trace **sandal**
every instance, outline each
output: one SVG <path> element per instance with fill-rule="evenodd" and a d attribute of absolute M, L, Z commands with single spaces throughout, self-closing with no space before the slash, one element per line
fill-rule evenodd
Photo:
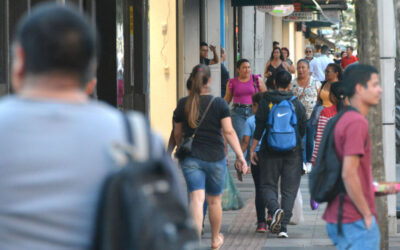
<path fill-rule="evenodd" d="M 211 249 L 214 250 L 219 250 L 223 244 L 224 242 L 224 238 L 223 234 L 220 233 L 218 236 L 218 245 L 216 246 L 212 246 Z"/>

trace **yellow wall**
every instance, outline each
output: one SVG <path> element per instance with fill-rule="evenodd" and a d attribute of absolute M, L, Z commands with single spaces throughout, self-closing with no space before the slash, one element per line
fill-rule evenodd
<path fill-rule="evenodd" d="M 176 105 L 176 95 L 177 91 L 176 78 L 177 80 L 176 71 L 176 56 L 177 52 L 176 47 L 176 0 L 149 0 L 150 51 L 150 117 L 152 128 L 163 136 L 165 140 L 168 140 L 172 127 L 172 115 Z"/>

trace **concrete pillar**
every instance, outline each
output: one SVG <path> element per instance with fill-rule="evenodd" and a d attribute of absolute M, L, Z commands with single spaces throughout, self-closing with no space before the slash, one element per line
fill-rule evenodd
<path fill-rule="evenodd" d="M 274 41 L 278 41 L 282 46 L 283 40 L 283 27 L 282 18 L 280 17 L 272 17 L 272 28 L 273 26 L 272 35 L 272 40 Z M 270 45 L 270 46 L 272 50 L 272 42 Z"/>
<path fill-rule="evenodd" d="M 254 64 L 254 32 L 255 34 L 254 26 L 255 28 L 254 21 L 254 17 L 255 13 L 254 8 L 253 6 L 249 7 L 242 7 L 242 16 L 241 37 L 241 58 L 245 58 L 249 60 L 252 67 Z"/>
<path fill-rule="evenodd" d="M 290 35 L 289 22 L 283 22 L 282 25 L 282 38 L 281 47 L 289 47 L 290 41 Z"/>
<path fill-rule="evenodd" d="M 233 77 L 235 68 L 234 61 L 234 26 L 233 19 L 234 21 L 233 15 L 234 15 L 233 11 L 233 7 L 231 5 L 231 0 L 225 0 L 225 19 L 224 17 L 225 25 L 225 44 L 226 60 L 225 65 L 228 70 L 230 74 L 230 77 Z"/>
<path fill-rule="evenodd" d="M 207 42 L 216 46 L 217 52 L 220 57 L 220 39 L 221 41 L 220 32 L 220 2 L 213 0 L 206 0 L 205 19 L 205 36 Z M 212 65 L 210 67 L 212 79 L 211 90 L 211 94 L 217 96 L 221 96 L 221 67 L 219 62 L 218 64 Z M 199 52 L 197 52 L 197 58 L 199 58 Z M 212 53 L 210 53 L 210 57 L 212 57 Z M 199 51 L 199 48 L 196 50 Z"/>
<path fill-rule="evenodd" d="M 184 76 L 181 80 L 180 86 L 178 86 L 178 97 L 182 97 L 187 95 L 186 84 L 186 80 L 188 79 L 192 69 L 195 65 L 199 64 L 199 57 L 200 49 L 199 51 L 200 31 L 200 15 L 199 8 L 200 4 L 199 0 L 187 0 L 183 1 L 181 17 L 179 24 L 183 25 L 181 37 L 180 41 L 182 45 L 181 57 L 180 58 L 182 65 L 181 69 L 184 71 L 179 74 Z"/>
<path fill-rule="evenodd" d="M 264 53 L 265 53 L 264 56 L 266 60 L 264 66 L 264 68 L 266 63 L 269 59 L 272 51 L 272 45 L 274 37 L 273 17 L 269 14 L 265 14 L 265 23 L 264 42 L 264 48 L 265 46 Z"/>
<path fill-rule="evenodd" d="M 295 34 L 295 51 L 291 52 L 291 59 L 292 59 L 295 64 L 299 59 L 304 58 L 305 44 L 305 40 L 303 34 L 304 33 L 300 31 L 296 31 Z"/>
<path fill-rule="evenodd" d="M 395 83 L 394 73 L 396 52 L 395 43 L 395 21 L 393 1 L 377 1 L 378 11 L 378 16 L 380 60 L 380 73 L 381 85 L 383 89 L 382 100 L 383 145 L 385 172 L 387 181 L 396 181 L 396 166 L 395 125 L 395 93 L 394 89 Z M 388 198 L 388 220 L 389 234 L 393 235 L 397 233 L 396 204 L 396 196 L 391 194 Z"/>
<path fill-rule="evenodd" d="M 252 73 L 257 74 L 263 75 L 266 62 L 265 59 L 265 44 L 264 40 L 265 36 L 265 18 L 266 14 L 264 12 L 256 11 L 255 37 L 255 42 L 254 40 L 255 48 L 254 47 L 255 51 L 254 50 L 255 58 L 255 62 L 252 68 Z"/>

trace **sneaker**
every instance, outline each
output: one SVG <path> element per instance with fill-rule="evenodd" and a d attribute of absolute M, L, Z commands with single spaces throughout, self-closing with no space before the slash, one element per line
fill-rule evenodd
<path fill-rule="evenodd" d="M 283 215 L 284 211 L 281 209 L 277 209 L 274 213 L 271 224 L 270 229 L 271 232 L 274 233 L 278 234 L 279 233 L 281 228 L 281 224 L 280 224 L 283 217 Z"/>
<path fill-rule="evenodd" d="M 261 233 L 265 233 L 266 231 L 266 222 L 261 222 L 257 224 L 257 227 L 256 232 Z"/>
<path fill-rule="evenodd" d="M 267 214 L 269 215 L 268 216 L 266 222 L 267 225 L 269 229 L 270 229 L 270 228 L 272 221 L 272 215 Z"/>
<path fill-rule="evenodd" d="M 278 235 L 278 238 L 288 238 L 287 229 L 284 227 L 282 227 Z"/>

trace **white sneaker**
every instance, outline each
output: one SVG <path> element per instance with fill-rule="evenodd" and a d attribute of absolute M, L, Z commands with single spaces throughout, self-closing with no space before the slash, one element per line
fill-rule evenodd
<path fill-rule="evenodd" d="M 280 232 L 278 235 L 278 238 L 288 238 L 288 236 L 287 232 L 282 232 L 284 231 Z"/>
<path fill-rule="evenodd" d="M 308 162 L 307 161 L 306 166 L 307 172 L 310 173 L 312 169 L 312 163 Z"/>

